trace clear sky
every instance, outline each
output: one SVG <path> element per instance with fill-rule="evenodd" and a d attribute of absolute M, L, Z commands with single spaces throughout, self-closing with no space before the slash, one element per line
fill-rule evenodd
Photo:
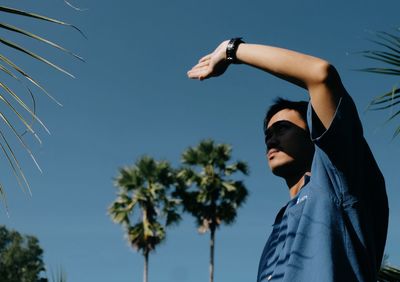
<path fill-rule="evenodd" d="M 33 197 L 27 196 L 19 190 L 6 163 L 2 162 L 1 182 L 5 184 L 11 217 L 0 211 L 0 223 L 24 233 L 37 236 L 45 252 L 44 261 L 54 269 L 61 265 L 72 282 L 107 282 L 142 281 L 143 257 L 129 248 L 120 226 L 113 224 L 107 215 L 107 208 L 116 196 L 113 181 L 119 167 L 133 164 L 137 158 L 146 154 L 178 164 L 181 152 L 206 137 L 232 145 L 234 158 L 248 162 L 252 174 L 244 180 L 251 194 L 233 226 L 224 226 L 217 232 L 215 281 L 255 281 L 259 258 L 277 211 L 289 198 L 286 186 L 269 172 L 264 155 L 262 121 L 265 110 L 276 95 L 294 99 L 307 99 L 304 91 L 259 71 L 242 65 L 231 67 L 222 78 L 201 82 L 188 80 L 185 73 L 202 55 L 213 50 L 222 40 L 241 35 L 248 42 L 276 45 L 326 58 L 336 66 L 347 89 L 356 102 L 364 127 L 365 135 L 385 176 L 390 204 L 390 223 L 386 251 L 392 264 L 400 266 L 400 251 L 398 241 L 400 237 L 399 176 L 400 139 L 391 140 L 394 125 L 383 125 L 389 113 L 364 111 L 371 98 L 386 91 L 399 82 L 397 78 L 363 73 L 354 70 L 377 64 L 360 56 L 357 51 L 376 47 L 367 38 L 373 38 L 370 31 L 394 31 L 398 25 L 399 0 L 327 1 L 316 0 L 294 1 L 241 1 L 237 0 L 169 1 L 154 0 L 142 1 L 73 1 L 75 5 L 89 9 L 84 12 L 74 11 L 61 1 L 42 0 L 11 3 L 26 9 L 72 22 L 86 33 L 88 40 L 72 29 L 8 17 L 3 18 L 49 37 L 81 55 L 87 60 L 83 63 L 48 49 L 43 45 L 24 42 L 26 46 L 45 54 L 65 67 L 78 78 L 72 79 L 38 63 L 2 49 L 32 72 L 64 106 L 59 107 L 37 91 L 39 114 L 51 131 L 51 137 L 42 131 L 43 146 L 32 145 L 43 171 L 40 175 L 21 148 L 19 154 L 33 190 Z M 169 231 L 167 241 L 150 257 L 149 280 L 155 282 L 203 282 L 208 280 L 209 235 L 198 235 L 192 218 L 186 216 L 181 224 Z"/>

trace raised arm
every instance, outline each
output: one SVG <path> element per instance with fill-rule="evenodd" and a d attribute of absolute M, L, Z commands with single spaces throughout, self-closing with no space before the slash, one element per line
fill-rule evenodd
<path fill-rule="evenodd" d="M 308 90 L 313 108 L 323 125 L 328 128 L 334 115 L 339 99 L 346 91 L 343 86 L 339 76 L 334 67 L 325 60 L 286 49 L 263 45 L 241 43 L 237 48 L 236 57 L 241 63 L 256 67 L 280 78 L 288 81 Z M 224 41 L 211 53 L 203 57 L 199 61 L 188 73 L 188 78 L 203 80 L 223 74 L 228 67 L 229 63 L 226 58 L 226 49 L 229 41 Z"/>

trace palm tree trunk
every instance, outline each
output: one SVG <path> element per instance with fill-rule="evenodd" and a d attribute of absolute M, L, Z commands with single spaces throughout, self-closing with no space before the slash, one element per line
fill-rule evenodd
<path fill-rule="evenodd" d="M 214 258 L 215 240 L 215 227 L 211 227 L 210 232 L 211 230 L 210 247 L 210 263 L 209 267 L 210 273 L 210 282 L 213 282 L 214 280 Z"/>
<path fill-rule="evenodd" d="M 144 259 L 145 259 L 144 263 L 144 267 L 143 282 L 148 282 L 148 267 L 149 255 L 149 251 L 147 250 L 145 250 L 144 255 Z"/>

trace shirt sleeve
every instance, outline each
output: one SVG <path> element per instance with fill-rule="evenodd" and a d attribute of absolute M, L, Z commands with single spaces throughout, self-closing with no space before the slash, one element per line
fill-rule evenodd
<path fill-rule="evenodd" d="M 365 169 L 367 164 L 366 161 L 372 158 L 372 154 L 366 148 L 368 147 L 363 136 L 363 129 L 354 103 L 351 97 L 346 93 L 340 99 L 332 121 L 329 127 L 325 129 L 312 107 L 311 103 L 309 103 L 308 114 L 308 124 L 310 131 L 311 138 L 316 147 L 315 158 L 321 169 L 327 171 L 330 175 L 334 175 L 335 181 L 334 188 L 338 197 L 344 200 L 350 196 L 359 196 L 364 192 L 360 188 L 363 184 L 362 173 Z M 365 154 L 371 155 L 366 158 Z"/>
<path fill-rule="evenodd" d="M 384 179 L 367 143 L 363 135 L 363 130 L 354 102 L 347 93 L 341 97 L 330 126 L 326 130 L 318 118 L 310 102 L 308 110 L 308 121 L 311 137 L 315 145 L 315 153 L 311 170 L 311 179 L 317 183 L 320 191 L 327 192 L 343 210 L 346 214 L 343 221 L 346 229 L 349 244 L 353 244 L 352 251 L 348 251 L 348 257 L 352 257 L 356 250 L 360 253 L 367 251 L 366 256 L 374 259 L 368 267 L 360 267 L 364 269 L 372 269 L 380 264 L 384 249 L 388 219 L 388 204 Z M 358 263 L 366 259 L 360 256 Z"/>
<path fill-rule="evenodd" d="M 312 140 L 318 146 L 333 150 L 338 147 L 338 143 L 347 143 L 346 140 L 353 136 L 363 137 L 363 132 L 362 127 L 355 104 L 349 94 L 345 93 L 340 99 L 332 121 L 329 127 L 325 129 L 312 107 L 311 102 L 309 103 L 308 116 L 308 123 Z"/>

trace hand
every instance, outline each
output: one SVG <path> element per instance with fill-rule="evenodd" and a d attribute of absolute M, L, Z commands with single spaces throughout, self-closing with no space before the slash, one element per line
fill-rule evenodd
<path fill-rule="evenodd" d="M 188 77 L 192 79 L 197 79 L 202 80 L 222 75 L 226 70 L 229 65 L 226 59 L 226 48 L 229 41 L 224 41 L 211 53 L 207 55 L 200 59 L 198 63 L 192 69 L 187 72 Z"/>

